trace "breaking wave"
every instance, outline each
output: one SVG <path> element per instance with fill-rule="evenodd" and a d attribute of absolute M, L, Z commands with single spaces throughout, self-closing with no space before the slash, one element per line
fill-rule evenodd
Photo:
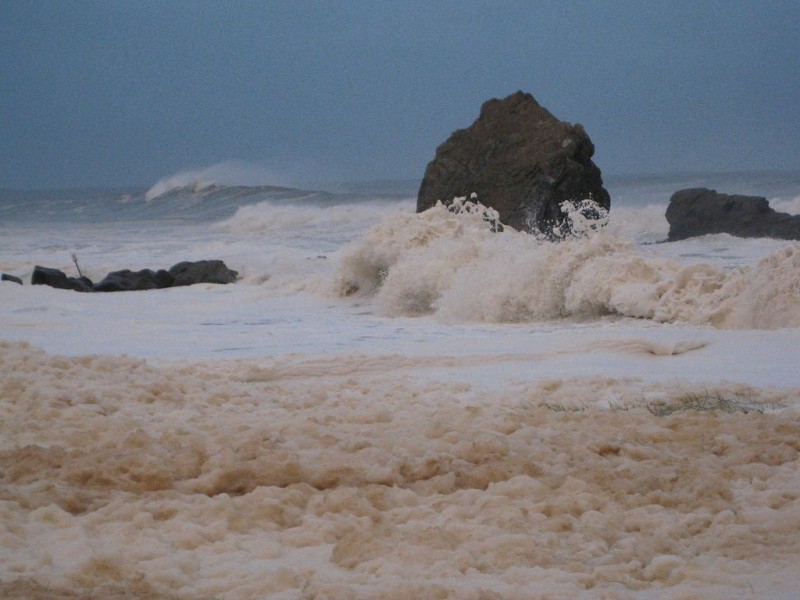
<path fill-rule="evenodd" d="M 786 245 L 756 264 L 729 270 L 709 264 L 687 264 L 646 253 L 642 248 L 616 234 L 613 226 L 555 243 L 508 229 L 500 233 L 493 232 L 491 221 L 479 211 L 457 213 L 440 205 L 420 214 L 397 213 L 372 228 L 359 240 L 344 249 L 334 282 L 336 292 L 343 296 L 356 294 L 373 296 L 379 311 L 386 316 L 434 314 L 445 321 L 527 322 L 567 318 L 594 318 L 610 315 L 650 319 L 661 322 L 684 322 L 732 329 L 800 327 L 800 244 Z"/>
<path fill-rule="evenodd" d="M 249 188 L 286 189 L 270 184 L 281 178 L 264 168 L 239 161 L 225 161 L 200 169 L 183 171 L 161 179 L 147 190 L 145 197 L 145 202 L 151 202 L 166 195 L 178 191 L 193 193 L 213 192 L 221 188 L 230 188 L 245 189 Z"/>
<path fill-rule="evenodd" d="M 796 197 L 785 199 L 782 198 L 771 200 L 769 205 L 778 212 L 781 212 L 796 215 L 800 214 L 800 196 L 794 196 Z"/>

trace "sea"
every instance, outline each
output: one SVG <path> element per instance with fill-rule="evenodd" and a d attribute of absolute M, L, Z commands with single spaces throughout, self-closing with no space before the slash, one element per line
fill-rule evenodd
<path fill-rule="evenodd" d="M 0 598 L 234 600 L 281 599 L 586 599 L 798 598 L 800 569 L 800 242 L 713 235 L 668 243 L 665 211 L 672 192 L 692 186 L 767 197 L 775 210 L 800 215 L 800 171 L 605 177 L 613 205 L 602 226 L 575 221 L 575 236 L 559 242 L 508 229 L 496 233 L 483 207 L 465 201 L 456 212 L 441 206 L 415 213 L 416 181 L 379 181 L 287 187 L 178 173 L 141 189 L 0 190 L 0 271 L 24 281 L 0 283 Z M 99 281 L 112 270 L 166 269 L 183 260 L 220 259 L 240 274 L 237 283 L 114 293 L 82 293 L 29 284 L 36 264 Z"/>

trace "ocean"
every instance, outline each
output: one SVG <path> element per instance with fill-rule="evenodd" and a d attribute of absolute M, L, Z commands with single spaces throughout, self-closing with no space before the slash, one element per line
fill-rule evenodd
<path fill-rule="evenodd" d="M 7 598 L 142 598 L 238 600 L 273 599 L 796 598 L 800 573 L 800 242 L 712 235 L 667 244 L 666 206 L 671 193 L 687 186 L 766 196 L 776 210 L 800 214 L 800 172 L 606 177 L 613 205 L 606 225 L 559 244 L 509 230 L 496 233 L 476 210 L 414 212 L 417 181 L 394 181 L 323 185 L 306 190 L 174 175 L 147 189 L 0 191 L 0 270 L 26 283 L 0 282 L 0 596 Z M 134 292 L 85 294 L 28 284 L 35 264 L 100 281 L 109 271 L 167 268 L 183 260 L 220 259 L 241 275 L 237 283 Z"/>

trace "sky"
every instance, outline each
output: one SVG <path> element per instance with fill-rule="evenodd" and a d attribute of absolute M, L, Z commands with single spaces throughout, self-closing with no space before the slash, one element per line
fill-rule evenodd
<path fill-rule="evenodd" d="M 800 2 L 793 1 L 599 1 L 346 1 L 4 0 L 0 2 L 0 187 L 25 188 L 147 186 L 176 173 L 232 163 L 274 185 L 296 185 L 303 182 L 422 178 L 426 164 L 452 131 L 471 125 L 485 100 L 522 90 L 530 93 L 559 119 L 584 125 L 596 148 L 594 160 L 606 175 L 708 171 L 790 170 L 800 168 Z"/>

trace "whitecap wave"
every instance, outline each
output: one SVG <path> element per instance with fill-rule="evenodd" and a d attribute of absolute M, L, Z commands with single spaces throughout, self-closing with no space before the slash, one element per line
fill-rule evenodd
<path fill-rule="evenodd" d="M 770 206 L 778 212 L 786 213 L 796 215 L 800 215 L 800 196 L 796 196 L 792 198 L 781 198 L 770 200 Z"/>

